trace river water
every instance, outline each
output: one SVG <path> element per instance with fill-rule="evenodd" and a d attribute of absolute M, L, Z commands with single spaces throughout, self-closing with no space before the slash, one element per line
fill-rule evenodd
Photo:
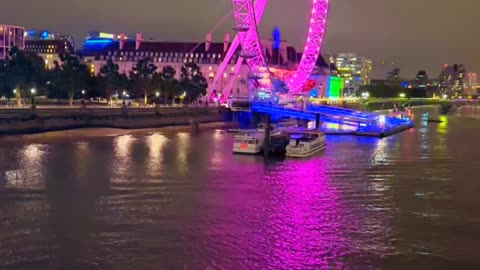
<path fill-rule="evenodd" d="M 262 157 L 238 156 L 231 154 L 232 135 L 221 131 L 207 130 L 198 133 L 153 130 L 125 135 L 93 138 L 78 136 L 51 139 L 47 136 L 17 139 L 0 139 L 0 269 L 230 269 L 480 269 L 480 108 L 465 108 L 439 124 L 418 124 L 415 128 L 384 139 L 347 136 L 328 136 L 326 151 L 310 159 L 264 161 Z"/>

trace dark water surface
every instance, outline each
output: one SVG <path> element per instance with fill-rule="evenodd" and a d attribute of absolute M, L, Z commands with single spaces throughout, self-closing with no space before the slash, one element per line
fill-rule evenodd
<path fill-rule="evenodd" d="M 450 117 L 440 124 L 418 124 L 416 128 L 385 139 L 343 136 L 329 136 L 326 152 L 309 159 L 264 162 L 263 158 L 231 155 L 232 135 L 218 131 L 204 131 L 196 135 L 187 132 L 153 131 L 117 137 L 0 141 L 0 269 L 230 269 L 480 269 L 480 108 L 463 108 L 459 115 Z"/>

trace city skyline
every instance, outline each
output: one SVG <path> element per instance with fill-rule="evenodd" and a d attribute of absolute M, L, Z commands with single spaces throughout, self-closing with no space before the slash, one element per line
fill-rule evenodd
<path fill-rule="evenodd" d="M 466 0 L 460 5 L 452 1 L 440 0 L 425 0 L 421 2 L 410 0 L 385 4 L 383 0 L 372 0 L 368 3 L 351 0 L 332 0 L 328 28 L 323 53 L 353 52 L 374 59 L 374 78 L 384 78 L 387 71 L 397 67 L 401 69 L 403 77 L 413 78 L 418 70 L 426 70 L 431 77 L 437 77 L 444 64 L 464 64 L 468 72 L 479 72 L 480 64 L 474 60 L 479 57 L 475 47 L 475 37 L 472 37 L 468 26 L 475 22 L 475 10 L 480 7 L 480 1 Z M 47 29 L 52 31 L 70 33 L 76 36 L 79 41 L 84 38 L 88 31 L 96 30 L 131 33 L 142 32 L 146 40 L 150 39 L 168 41 L 203 41 L 206 33 L 229 12 L 231 5 L 230 1 L 203 0 L 194 2 L 187 0 L 168 0 L 161 3 L 155 0 L 140 0 L 135 2 L 123 0 L 108 0 L 98 1 L 90 0 L 63 2 L 57 3 L 53 0 L 27 0 L 21 1 L 5 0 L 4 4 L 17 11 L 3 15 L 1 23 L 16 24 L 31 28 Z M 268 37 L 275 24 L 282 28 L 282 38 L 300 50 L 303 47 L 310 1 L 293 2 L 288 0 L 270 1 L 260 27 L 261 36 Z M 224 24 L 213 34 L 215 40 L 221 40 L 225 32 L 229 31 L 233 37 L 232 19 L 228 17 Z M 174 10 L 187 6 L 195 13 L 189 14 L 185 8 L 178 12 Z M 287 15 L 293 22 L 279 21 Z M 435 15 L 427 15 L 434 9 Z"/>

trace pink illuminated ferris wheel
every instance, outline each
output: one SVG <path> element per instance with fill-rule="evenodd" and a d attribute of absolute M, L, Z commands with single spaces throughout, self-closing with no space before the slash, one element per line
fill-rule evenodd
<path fill-rule="evenodd" d="M 258 32 L 258 23 L 262 15 L 268 0 L 256 0 L 254 5 L 254 0 L 232 0 L 235 23 L 235 29 L 238 33 L 239 42 L 242 49 L 240 56 L 245 59 L 250 69 L 251 73 L 256 74 L 269 72 L 269 68 L 264 55 L 261 45 Z M 306 83 L 314 68 L 322 47 L 326 25 L 328 12 L 329 0 L 309 0 L 312 1 L 311 15 L 309 23 L 309 30 L 303 55 L 295 74 L 286 81 L 291 93 L 295 93 L 301 91 Z"/>

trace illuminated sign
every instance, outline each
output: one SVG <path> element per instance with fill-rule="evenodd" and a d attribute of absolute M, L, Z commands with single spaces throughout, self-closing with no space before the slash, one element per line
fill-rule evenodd
<path fill-rule="evenodd" d="M 103 38 L 114 39 L 115 35 L 113 34 L 102 32 L 100 32 L 98 37 L 101 38 Z"/>

